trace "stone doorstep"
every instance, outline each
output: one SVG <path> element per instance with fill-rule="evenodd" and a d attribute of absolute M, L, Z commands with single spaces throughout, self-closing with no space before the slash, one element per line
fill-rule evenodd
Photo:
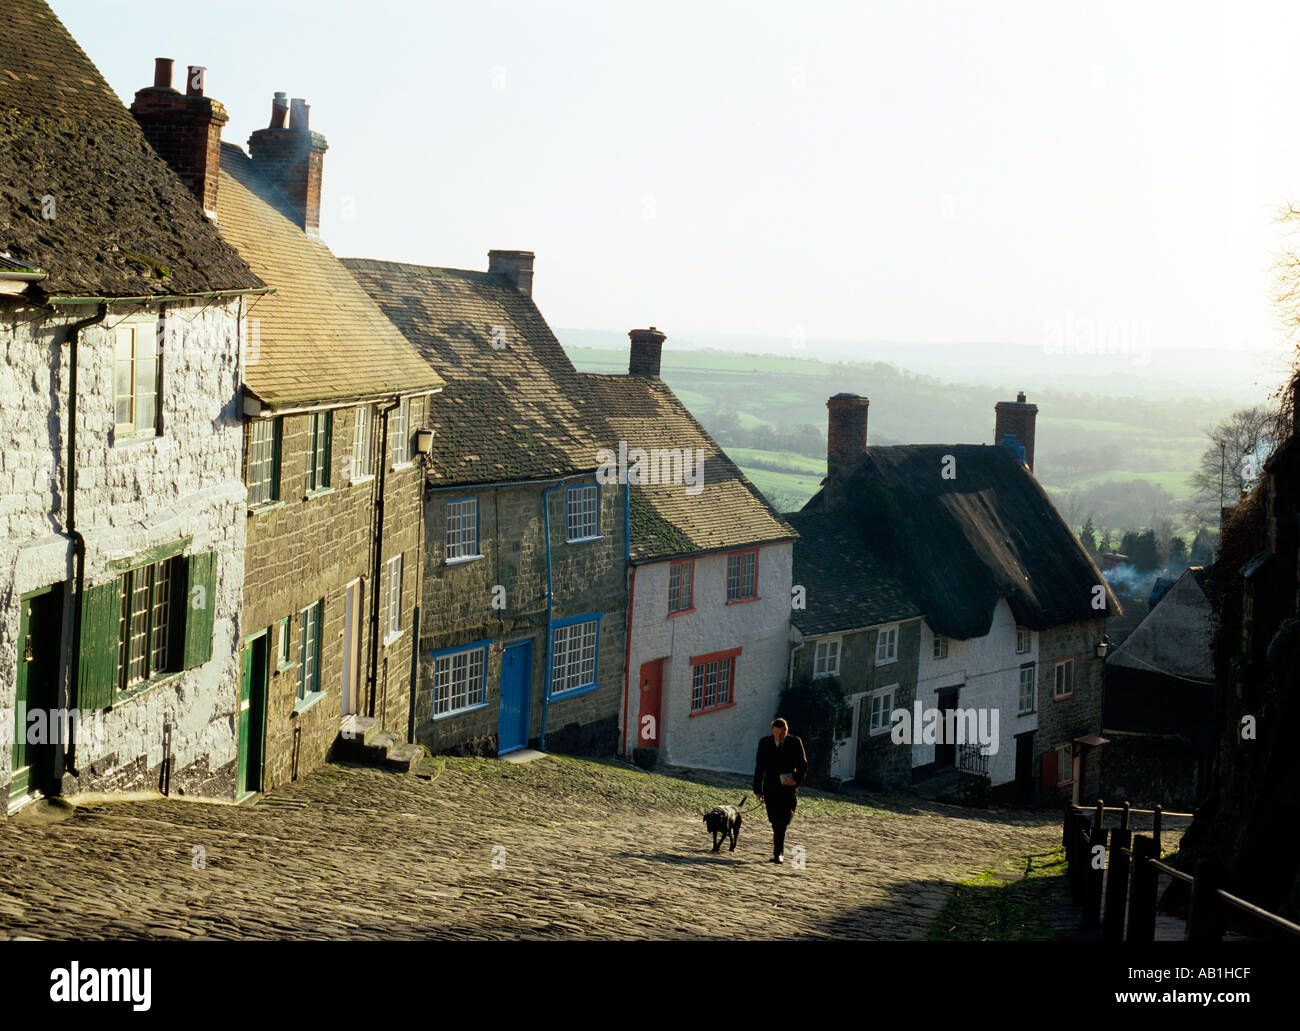
<path fill-rule="evenodd" d="M 500 757 L 501 761 L 509 763 L 520 764 L 529 762 L 547 757 L 546 753 L 529 748 L 523 748 L 511 752 Z"/>
<path fill-rule="evenodd" d="M 397 744 L 387 750 L 385 765 L 390 768 L 399 769 L 405 772 L 410 772 L 413 767 L 425 757 L 424 748 L 418 744 L 408 743 L 406 744 Z"/>
<path fill-rule="evenodd" d="M 340 727 L 340 735 L 351 735 L 350 737 L 344 736 L 344 741 L 363 746 L 370 745 L 376 737 L 383 733 L 377 718 L 354 715 L 350 715 L 343 718 Z"/>

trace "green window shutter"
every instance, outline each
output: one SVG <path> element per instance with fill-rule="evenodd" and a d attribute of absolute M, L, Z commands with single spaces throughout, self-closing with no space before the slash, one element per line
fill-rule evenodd
<path fill-rule="evenodd" d="M 77 688 L 77 707 L 87 710 L 103 709 L 113 704 L 115 696 L 119 642 L 119 623 L 122 600 L 122 583 L 121 578 L 86 589 L 82 605 L 82 619 Z"/>
<path fill-rule="evenodd" d="M 190 555 L 186 562 L 186 587 L 184 599 L 184 632 L 183 667 L 187 669 L 204 664 L 211 658 L 214 623 L 217 558 L 215 551 Z"/>

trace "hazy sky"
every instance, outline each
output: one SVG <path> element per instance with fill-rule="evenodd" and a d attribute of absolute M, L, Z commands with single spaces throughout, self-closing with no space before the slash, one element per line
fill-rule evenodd
<path fill-rule="evenodd" d="M 154 56 L 207 66 L 207 90 L 231 112 L 224 138 L 241 144 L 268 120 L 273 90 L 309 100 L 313 127 L 328 137 L 321 232 L 336 254 L 484 269 L 489 247 L 536 250 L 535 296 L 552 325 L 620 330 L 651 323 L 672 332 L 804 334 L 810 339 L 1001 340 L 1033 345 L 1087 323 L 1115 334 L 1147 334 L 1152 346 L 1283 347 L 1270 302 L 1271 264 L 1281 245 L 1273 220 L 1278 204 L 1300 196 L 1300 7 L 1294 4 L 982 2 L 764 3 L 457 2 L 234 0 L 212 4 L 53 0 L 54 8 L 125 101 L 151 81 Z"/>

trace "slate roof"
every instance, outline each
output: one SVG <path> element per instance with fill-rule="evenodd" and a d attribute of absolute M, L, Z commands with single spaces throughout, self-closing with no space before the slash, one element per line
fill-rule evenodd
<path fill-rule="evenodd" d="M 844 477 L 842 509 L 860 538 L 892 572 L 921 607 L 935 632 L 961 640 L 985 635 L 989 630 L 997 601 L 1005 597 L 1018 622 L 1035 630 L 1121 613 L 1120 605 L 1089 555 L 1056 510 L 1038 481 L 1005 445 L 958 445 L 874 446 Z M 837 507 L 824 487 L 805 507 L 805 513 Z M 1092 608 L 1093 588 L 1102 584 L 1107 609 Z M 955 457 L 955 479 L 945 479 L 940 475 L 947 455 Z"/>
<path fill-rule="evenodd" d="M 223 234 L 260 277 L 275 288 L 275 293 L 258 299 L 249 312 L 249 355 L 245 365 L 246 389 L 271 408 L 312 402 L 386 396 L 442 386 L 442 378 L 405 338 L 324 244 L 307 236 L 291 218 L 291 210 L 280 193 L 255 169 L 250 158 L 236 145 L 223 142 L 217 198 L 218 217 Z"/>
<path fill-rule="evenodd" d="M 1126 667 L 1145 672 L 1166 674 L 1175 678 L 1211 683 L 1215 679 L 1211 648 L 1213 608 L 1202 587 L 1203 567 L 1192 567 L 1185 571 L 1124 641 L 1111 652 L 1106 661 L 1108 666 Z"/>
<path fill-rule="evenodd" d="M 417 349 L 437 368 L 448 383 L 429 413 L 435 436 L 429 458 L 429 479 L 445 485 L 537 480 L 594 471 L 598 464 L 597 451 L 607 444 L 610 432 L 591 396 L 590 384 L 577 372 L 531 298 L 514 288 L 503 275 L 364 259 L 343 259 L 343 263 Z"/>
<path fill-rule="evenodd" d="M 631 550 L 633 562 L 659 560 L 678 555 L 793 539 L 797 535 L 696 420 L 666 384 L 656 378 L 628 375 L 582 374 L 595 391 L 615 436 L 607 445 L 617 453 L 622 440 L 629 449 L 682 449 L 690 452 L 687 475 L 695 477 L 695 450 L 705 453 L 703 488 L 698 494 L 688 494 L 684 483 L 634 484 L 631 489 Z"/>
<path fill-rule="evenodd" d="M 34 295 L 117 297 L 181 295 L 262 288 L 262 284 L 206 219 L 196 198 L 147 142 L 139 126 L 44 0 L 5 0 L 0 11 L 0 249 L 17 262 L 47 271 L 50 277 L 32 288 Z M 53 198 L 53 219 L 42 218 L 45 196 Z"/>
<path fill-rule="evenodd" d="M 794 545 L 793 583 L 806 589 L 806 608 L 791 612 L 791 621 L 806 636 L 841 632 L 914 618 L 923 615 L 922 611 L 900 582 L 860 539 L 852 522 L 843 512 L 804 512 L 785 515 L 800 536 Z"/>

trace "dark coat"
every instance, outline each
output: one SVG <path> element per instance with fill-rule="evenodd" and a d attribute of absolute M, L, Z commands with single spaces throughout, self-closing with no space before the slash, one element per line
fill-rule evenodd
<path fill-rule="evenodd" d="M 803 783 L 809 768 L 802 740 L 788 732 L 779 747 L 771 735 L 761 739 L 758 745 L 753 786 L 754 793 L 763 795 L 770 820 L 776 823 L 776 816 L 787 813 L 792 815 L 796 807 L 798 786 Z M 793 786 L 782 785 L 779 778 L 782 773 L 791 773 L 795 781 Z"/>

